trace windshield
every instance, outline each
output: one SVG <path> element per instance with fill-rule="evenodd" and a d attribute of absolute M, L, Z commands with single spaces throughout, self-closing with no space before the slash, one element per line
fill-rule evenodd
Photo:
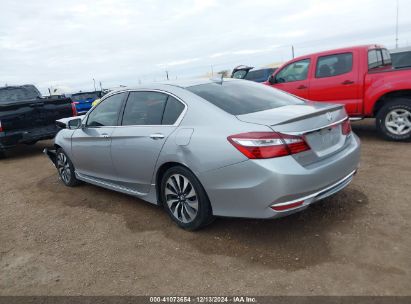
<path fill-rule="evenodd" d="M 268 86 L 252 82 L 244 81 L 226 81 L 221 84 L 219 83 L 210 83 L 189 87 L 186 89 L 215 105 L 225 111 L 233 115 L 239 115 L 262 111 L 276 108 L 288 105 L 305 104 L 302 100 L 283 92 Z"/>
<path fill-rule="evenodd" d="M 6 87 L 0 88 L 0 103 L 4 103 L 15 102 L 19 101 L 32 100 L 36 99 L 41 96 L 40 92 L 33 86 L 27 85 L 29 86 L 13 87 Z"/>

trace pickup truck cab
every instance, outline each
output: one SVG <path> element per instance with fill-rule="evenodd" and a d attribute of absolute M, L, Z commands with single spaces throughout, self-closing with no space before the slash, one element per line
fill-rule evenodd
<path fill-rule="evenodd" d="M 77 115 L 76 109 L 70 98 L 60 97 L 42 97 L 40 93 L 34 85 L 23 85 L 21 86 L 12 86 L 0 87 L 0 156 L 4 155 L 5 151 L 14 147 L 20 143 L 29 144 L 33 144 L 40 140 L 53 138 L 59 130 L 54 121 L 63 118 Z"/>
<path fill-rule="evenodd" d="M 391 64 L 390 54 L 387 49 L 379 45 L 366 45 L 332 50 L 299 57 L 287 62 L 272 74 L 266 84 L 285 91 L 308 100 L 331 103 L 344 104 L 347 112 L 353 119 L 371 118 L 375 117 L 378 131 L 387 139 L 398 141 L 411 139 L 411 68 L 394 69 Z"/>

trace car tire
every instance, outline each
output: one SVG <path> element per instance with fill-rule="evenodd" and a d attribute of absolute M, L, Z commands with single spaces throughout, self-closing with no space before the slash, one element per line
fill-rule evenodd
<path fill-rule="evenodd" d="M 81 182 L 76 178 L 75 174 L 75 171 L 74 166 L 70 159 L 64 151 L 63 149 L 59 148 L 56 152 L 56 164 L 55 164 L 61 179 L 66 186 L 73 187 L 79 184 Z"/>
<path fill-rule="evenodd" d="M 387 104 L 382 107 L 379 111 L 376 117 L 376 124 L 378 132 L 386 139 L 394 141 L 406 141 L 411 139 L 411 99 L 407 98 L 399 98 Z"/>
<path fill-rule="evenodd" d="M 190 170 L 181 166 L 176 166 L 167 170 L 162 177 L 161 182 L 161 190 L 160 188 L 161 201 L 165 209 L 173 221 L 181 228 L 192 231 L 197 230 L 211 223 L 214 219 L 210 202 L 206 193 L 200 182 Z"/>
<path fill-rule="evenodd" d="M 5 151 L 0 150 L 0 159 L 5 158 L 6 158 L 6 154 Z"/>

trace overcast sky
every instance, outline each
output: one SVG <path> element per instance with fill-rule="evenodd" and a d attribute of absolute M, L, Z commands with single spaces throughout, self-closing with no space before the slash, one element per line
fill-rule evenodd
<path fill-rule="evenodd" d="M 366 43 L 381 43 L 392 49 L 395 45 L 395 30 L 396 0 L 390 0 L 260 0 L 116 0 L 88 1 L 64 0 L 25 1 L 21 0 L 1 0 L 0 21 L 0 85 L 34 83 L 45 93 L 50 86 L 62 86 L 72 90 L 93 90 L 93 77 L 105 87 L 137 84 L 143 82 L 163 79 L 167 69 L 171 78 L 203 75 L 210 71 L 212 65 L 215 72 L 224 69 L 230 69 L 239 64 L 258 66 L 290 59 L 293 44 L 297 56 L 320 50 Z M 411 45 L 411 1 L 400 0 L 399 29 L 399 46 Z"/>

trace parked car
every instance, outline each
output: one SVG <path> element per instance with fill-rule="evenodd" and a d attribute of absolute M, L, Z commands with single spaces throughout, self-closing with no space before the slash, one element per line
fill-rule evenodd
<path fill-rule="evenodd" d="M 253 82 L 232 79 L 225 81 L 197 80 L 148 85 L 138 88 L 123 89 L 104 96 L 101 102 L 83 117 L 59 121 L 67 126 L 55 137 L 55 148 L 45 150 L 55 165 L 64 184 L 71 187 L 82 181 L 135 196 L 155 204 L 163 205 L 170 216 L 180 227 L 193 230 L 210 223 L 214 216 L 224 216 L 258 218 L 273 218 L 283 216 L 305 209 L 311 204 L 344 189 L 352 179 L 358 167 L 360 152 L 359 140 L 351 131 L 349 120 L 343 106 L 331 104 L 309 103 L 282 92 Z"/>
<path fill-rule="evenodd" d="M 353 119 L 358 119 L 375 117 L 378 131 L 387 139 L 398 141 L 411 139 L 411 69 L 392 69 L 391 58 L 387 49 L 378 45 L 367 45 L 327 51 L 299 57 L 287 62 L 274 73 L 266 84 L 309 100 L 331 103 L 344 104 L 347 112 Z"/>
<path fill-rule="evenodd" d="M 5 150 L 15 147 L 18 143 L 33 144 L 40 140 L 53 138 L 59 130 L 55 124 L 55 120 L 65 117 L 77 115 L 76 109 L 70 98 L 58 97 L 42 97 L 37 88 L 33 85 L 23 85 L 19 86 L 8 86 L 0 88 L 0 153 L 4 154 Z"/>
<path fill-rule="evenodd" d="M 70 95 L 73 101 L 76 106 L 77 112 L 81 115 L 87 113 L 92 107 L 93 102 L 101 97 L 101 91 L 94 91 L 90 92 L 81 92 Z"/>
<path fill-rule="evenodd" d="M 255 67 L 243 66 L 245 65 L 240 65 L 233 69 L 232 73 L 231 78 L 242 79 L 244 79 L 257 82 L 265 82 L 273 73 L 276 69 L 277 68 L 262 68 L 253 70 L 254 68 Z"/>
<path fill-rule="evenodd" d="M 399 48 L 391 50 L 390 49 L 390 53 L 392 61 L 392 65 L 393 67 L 398 68 L 411 67 L 411 47 L 402 47 L 404 48 Z"/>

